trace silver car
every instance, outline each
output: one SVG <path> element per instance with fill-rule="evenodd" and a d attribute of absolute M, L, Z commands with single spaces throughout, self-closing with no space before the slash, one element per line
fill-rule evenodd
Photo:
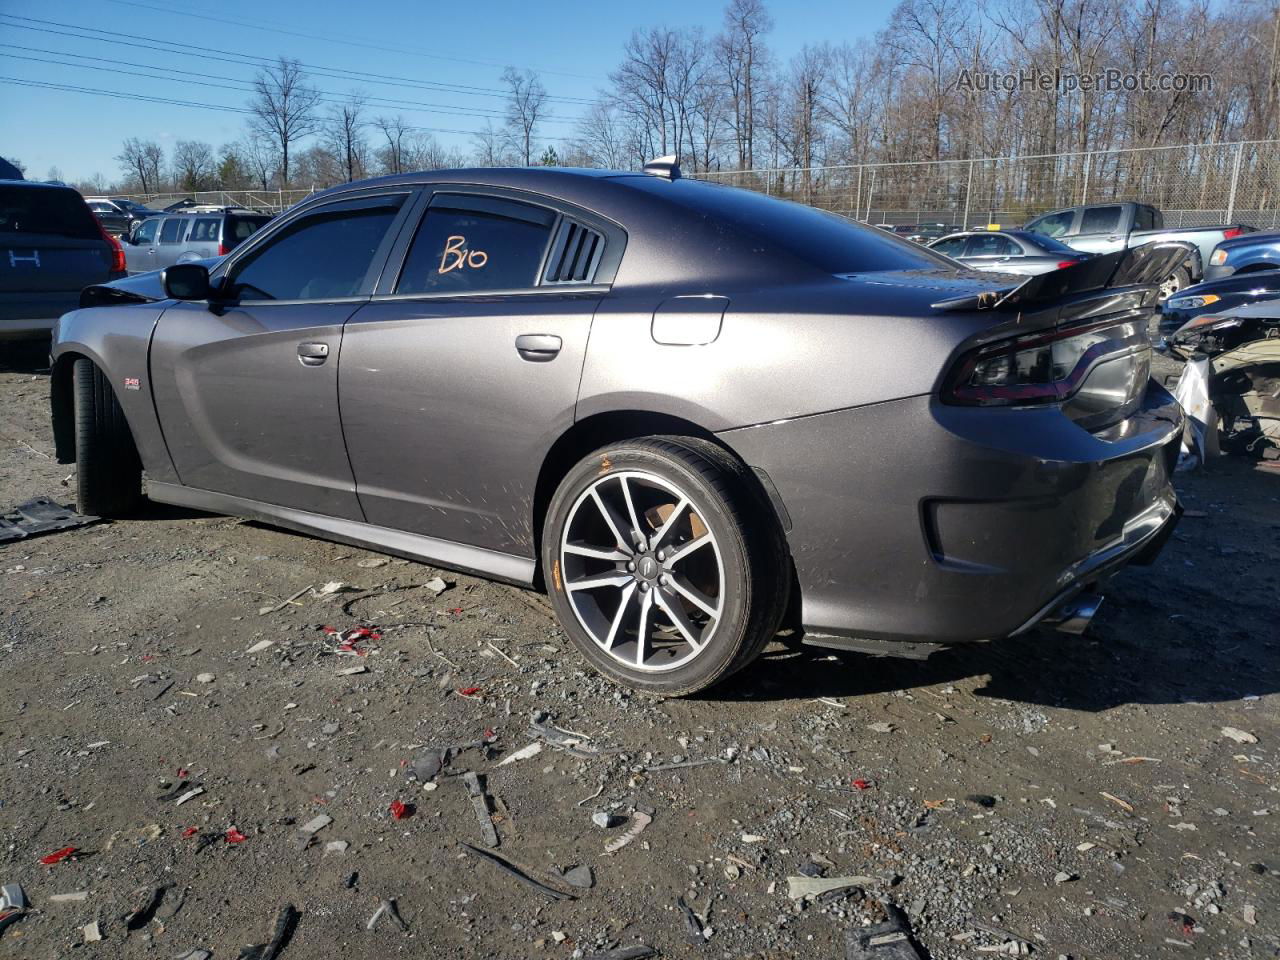
<path fill-rule="evenodd" d="M 170 214 L 162 217 L 153 217 L 143 221 L 124 243 L 129 274 L 145 273 L 179 263 L 224 256 L 269 220 L 270 216 L 247 210 L 228 208 L 214 212 Z"/>
<path fill-rule="evenodd" d="M 955 233 L 927 244 L 932 249 L 953 258 L 971 269 L 1027 276 L 1033 276 L 1069 266 L 1089 258 L 1090 254 L 1077 251 L 1050 237 L 1023 231 L 997 231 L 980 230 Z"/>

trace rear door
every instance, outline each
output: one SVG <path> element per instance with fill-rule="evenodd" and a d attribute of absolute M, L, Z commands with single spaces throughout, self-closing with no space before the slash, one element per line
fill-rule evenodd
<path fill-rule="evenodd" d="M 582 212 L 497 191 L 451 189 L 433 194 L 421 222 L 400 240 L 376 297 L 346 324 L 339 384 L 344 428 L 360 501 L 369 522 L 449 541 L 532 558 L 535 544 L 529 522 L 537 472 L 549 444 L 572 422 L 591 320 L 625 242 L 622 232 Z"/>
<path fill-rule="evenodd" d="M 0 184 L 0 321 L 55 318 L 77 306 L 79 293 L 85 286 L 110 280 L 111 251 L 98 225 L 80 194 L 68 188 L 39 185 Z"/>
<path fill-rule="evenodd" d="M 159 322 L 151 353 L 151 371 L 156 407 L 174 466 L 185 486 L 344 519 L 362 520 L 339 421 L 337 383 L 343 324 L 370 296 L 411 193 L 404 189 L 330 202 L 298 211 L 214 272 L 221 296 L 212 303 L 180 302 L 168 307 Z"/>
<path fill-rule="evenodd" d="M 180 262 L 217 257 L 219 253 L 222 219 L 222 215 L 211 215 L 194 217 L 182 250 L 176 261 Z"/>
<path fill-rule="evenodd" d="M 157 241 L 153 246 L 154 268 L 162 268 L 176 263 L 182 251 L 182 246 L 193 218 L 189 216 L 172 216 L 164 218 L 161 224 Z"/>

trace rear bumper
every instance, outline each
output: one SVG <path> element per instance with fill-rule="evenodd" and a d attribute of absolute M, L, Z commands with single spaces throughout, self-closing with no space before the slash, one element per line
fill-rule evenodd
<path fill-rule="evenodd" d="M 78 289 L 73 291 L 0 294 L 0 339 L 22 339 L 48 336 L 53 326 L 61 315 L 78 307 L 80 293 Z"/>
<path fill-rule="evenodd" d="M 788 535 L 802 595 L 802 622 L 809 633 L 917 643 L 947 644 L 998 638 L 1024 631 L 1064 601 L 1127 563 L 1150 559 L 1166 539 L 1179 512 L 1170 480 L 1182 432 L 1182 412 L 1168 392 L 1152 381 L 1142 410 L 1101 435 L 1084 431 L 1055 409 L 983 409 L 951 407 L 920 397 L 728 432 L 721 436 L 752 465 L 767 472 L 793 521 Z"/>

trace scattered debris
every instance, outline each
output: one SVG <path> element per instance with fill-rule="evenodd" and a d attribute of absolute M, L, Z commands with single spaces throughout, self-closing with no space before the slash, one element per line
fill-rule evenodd
<path fill-rule="evenodd" d="M 610 829 L 620 825 L 625 822 L 625 818 L 611 812 L 598 810 L 592 813 L 591 818 L 593 824 L 603 829 Z"/>
<path fill-rule="evenodd" d="M 331 853 L 340 855 L 345 853 L 349 846 L 349 842 L 344 840 L 333 840 L 326 843 L 324 852 L 326 856 Z"/>
<path fill-rule="evenodd" d="M 541 882 L 505 858 L 495 853 L 481 849 L 465 842 L 460 842 L 461 847 L 469 854 L 492 864 L 549 899 L 556 900 L 572 900 L 577 899 L 575 895 L 555 888 Z"/>
<path fill-rule="evenodd" d="M 788 876 L 788 897 L 793 900 L 800 900 L 837 890 L 841 890 L 853 887 L 864 887 L 877 885 L 877 880 L 871 876 L 853 875 L 827 878 L 823 877 Z"/>
<path fill-rule="evenodd" d="M 686 902 L 683 897 L 676 897 L 676 908 L 681 912 L 685 927 L 686 938 L 691 944 L 699 946 L 704 944 L 707 940 L 702 922 L 694 911 Z"/>
<path fill-rule="evenodd" d="M 409 929 L 408 925 L 399 913 L 395 899 L 383 899 L 374 913 L 366 923 L 366 930 L 372 930 L 382 916 L 386 916 L 403 932 L 407 933 Z"/>
<path fill-rule="evenodd" d="M 913 941 L 905 916 L 893 905 L 886 902 L 882 904 L 889 919 L 885 922 L 869 926 L 848 927 L 845 933 L 845 960 L 922 960 L 922 953 Z"/>
<path fill-rule="evenodd" d="M 74 856 L 78 852 L 78 848 L 73 846 L 68 846 L 38 859 L 40 864 L 47 865 L 54 865 Z"/>
<path fill-rule="evenodd" d="M 94 921 L 85 925 L 81 929 L 84 943 L 91 943 L 100 942 L 104 939 L 102 934 L 100 925 L 98 921 Z"/>
<path fill-rule="evenodd" d="M 216 678 L 214 673 L 209 672 L 204 672 L 197 674 L 195 678 L 198 683 L 205 684 L 210 684 L 214 682 Z"/>
<path fill-rule="evenodd" d="M 895 725 L 889 722 L 881 721 L 867 724 L 867 729 L 877 733 L 886 734 L 890 733 L 895 729 Z"/>
<path fill-rule="evenodd" d="M 212 953 L 207 950 L 194 948 L 176 957 L 175 960 L 210 960 Z"/>
<path fill-rule="evenodd" d="M 512 753 L 499 762 L 498 766 L 505 766 L 511 763 L 532 758 L 541 752 L 543 746 L 541 742 L 535 742 Z"/>
<path fill-rule="evenodd" d="M 1054 877 L 1054 883 L 1059 885 L 1077 880 L 1078 878 L 1076 874 L 1064 871 L 1058 871 Z"/>
<path fill-rule="evenodd" d="M 287 946 L 296 928 L 300 915 L 297 909 L 291 904 L 286 904 L 278 915 L 271 939 L 265 944 L 243 948 L 237 960 L 275 960 Z"/>
<path fill-rule="evenodd" d="M 17 883 L 9 883 L 0 888 L 0 933 L 23 917 L 29 905 L 22 887 Z"/>
<path fill-rule="evenodd" d="M 167 886 L 141 887 L 133 892 L 135 906 L 123 918 L 127 930 L 133 931 L 143 928 L 151 921 L 160 905 L 168 888 Z"/>
<path fill-rule="evenodd" d="M 579 865 L 564 871 L 560 876 L 568 884 L 577 888 L 586 889 L 592 888 L 595 883 L 594 873 L 591 867 L 586 865 Z"/>
<path fill-rule="evenodd" d="M 264 651 L 275 645 L 275 641 L 267 639 L 263 639 L 250 646 L 246 651 L 247 654 L 256 654 Z"/>
<path fill-rule="evenodd" d="M 300 827 L 298 831 L 304 838 L 309 838 L 321 830 L 330 825 L 333 821 L 332 817 L 324 814 L 319 814 Z"/>
<path fill-rule="evenodd" d="M 599 953 L 585 955 L 582 960 L 643 960 L 657 956 L 657 951 L 653 948 L 642 945 L 618 948 Z"/>
<path fill-rule="evenodd" d="M 1257 737 L 1253 733 L 1229 726 L 1225 726 L 1220 729 L 1222 735 L 1238 743 L 1245 744 L 1255 744 L 1259 742 Z"/>
<path fill-rule="evenodd" d="M 971 794 L 965 797 L 965 800 L 970 803 L 983 808 L 992 808 L 997 804 L 997 799 L 993 796 L 982 794 Z"/>
<path fill-rule="evenodd" d="M 309 584 L 289 597 L 275 605 L 262 607 L 258 611 L 258 615 L 263 616 L 277 612 L 292 604 L 294 604 L 305 594 L 313 589 L 313 586 Z"/>
<path fill-rule="evenodd" d="M 413 804 L 407 804 L 399 800 L 393 800 L 389 806 L 388 811 L 394 820 L 400 821 L 412 817 L 416 810 Z"/>
<path fill-rule="evenodd" d="M 41 497 L 27 501 L 0 515 L 0 542 L 27 538 L 99 522 L 99 517 L 81 515 L 46 498 Z"/>
<path fill-rule="evenodd" d="M 651 815 L 642 811 L 637 810 L 632 812 L 630 819 L 631 825 L 625 833 L 606 844 L 604 850 L 605 854 L 612 855 L 636 839 L 652 821 Z"/>
<path fill-rule="evenodd" d="M 180 806 L 194 798 L 205 793 L 204 787 L 195 787 L 182 794 L 176 801 L 175 806 Z"/>
<path fill-rule="evenodd" d="M 478 774 L 474 772 L 469 772 L 464 775 L 463 780 L 468 792 L 477 819 L 480 824 L 483 838 L 486 844 L 491 847 L 498 847 L 501 843 L 493 821 L 490 806 L 490 799 Z"/>
<path fill-rule="evenodd" d="M 49 896 L 44 899 L 49 903 L 62 903 L 83 902 L 87 900 L 89 895 L 89 891 L 85 890 L 66 893 L 54 894 Z"/>
<path fill-rule="evenodd" d="M 448 589 L 449 585 L 445 580 L 439 577 L 433 577 L 421 585 L 428 590 L 437 595 L 441 594 Z"/>

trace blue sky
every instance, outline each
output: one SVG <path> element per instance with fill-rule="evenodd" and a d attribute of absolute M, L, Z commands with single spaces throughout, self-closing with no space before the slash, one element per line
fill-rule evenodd
<path fill-rule="evenodd" d="M 157 140 L 168 149 L 176 139 L 199 139 L 218 146 L 241 136 L 244 115 L 183 104 L 140 102 L 4 82 L 12 79 L 243 108 L 255 67 L 234 58 L 286 55 L 335 73 L 358 72 L 411 81 L 453 85 L 453 89 L 398 86 L 344 76 L 316 77 L 316 86 L 338 98 L 356 87 L 369 96 L 439 105 L 429 109 L 371 103 L 371 112 L 402 113 L 412 125 L 465 132 L 482 127 L 487 110 L 498 122 L 502 105 L 500 76 L 506 64 L 537 69 L 554 98 L 553 113 L 564 120 L 545 124 L 542 134 L 552 142 L 570 136 L 583 99 L 590 98 L 619 60 L 631 30 L 654 25 L 720 27 L 723 3 L 718 0 L 692 0 L 653 8 L 607 0 L 557 0 L 534 3 L 511 0 L 403 0 L 221 1 L 217 4 L 147 0 L 0 0 L 0 90 L 0 155 L 20 158 L 32 178 L 42 178 L 55 166 L 69 181 L 100 173 L 112 181 L 119 172 L 114 158 L 126 136 Z M 784 59 L 811 42 L 850 40 L 881 28 L 889 7 L 867 0 L 817 0 L 803 4 L 770 4 L 776 26 L 769 44 Z M 470 138 L 461 132 L 439 132 L 438 139 L 470 148 Z M 151 48 L 157 40 L 200 48 L 165 53 Z M 88 30 L 114 31 L 115 35 L 75 36 Z M 203 86 L 183 80 L 202 80 L 221 86 Z"/>

